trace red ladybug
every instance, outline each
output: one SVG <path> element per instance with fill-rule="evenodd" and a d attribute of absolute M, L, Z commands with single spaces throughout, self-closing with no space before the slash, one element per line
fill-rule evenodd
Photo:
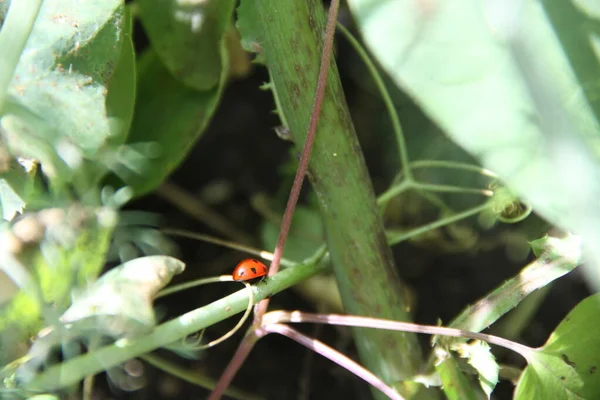
<path fill-rule="evenodd" d="M 264 278 L 268 274 L 268 270 L 266 266 L 261 262 L 255 259 L 245 259 L 238 263 L 232 274 L 233 281 L 243 281 L 247 282 L 256 281 Z"/>

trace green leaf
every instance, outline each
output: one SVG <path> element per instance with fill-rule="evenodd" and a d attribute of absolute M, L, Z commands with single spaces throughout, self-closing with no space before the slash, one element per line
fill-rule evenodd
<path fill-rule="evenodd" d="M 104 264 L 104 257 L 109 245 L 111 234 L 116 224 L 117 218 L 113 210 L 104 208 L 99 209 L 85 208 L 76 205 L 66 209 L 47 209 L 38 213 L 26 214 L 11 226 L 5 225 L 2 231 L 3 245 L 0 249 L 0 266 L 21 289 L 14 302 L 5 307 L 0 315 L 0 328 L 12 324 L 20 325 L 23 320 L 30 322 L 39 316 L 41 306 L 40 299 L 45 304 L 52 304 L 55 310 L 62 312 L 70 302 L 71 291 L 75 288 L 84 286 L 89 282 L 95 280 Z M 23 318 L 23 314 L 29 314 L 31 318 Z M 20 295 L 30 300 L 17 299 Z"/>
<path fill-rule="evenodd" d="M 530 244 L 536 256 L 539 257 L 543 256 L 545 260 L 552 261 L 562 259 L 574 265 L 578 265 L 582 263 L 582 244 L 580 236 L 570 234 L 562 238 L 549 236 L 547 235 L 539 239 L 531 241 Z"/>
<path fill-rule="evenodd" d="M 106 100 L 107 115 L 111 134 L 109 140 L 110 144 L 114 146 L 121 145 L 127 138 L 133 117 L 136 89 L 136 75 L 135 52 L 132 37 L 132 14 L 126 6 L 125 11 L 123 33 L 123 40 L 120 53 L 119 58 L 113 73 L 108 83 L 108 94 Z"/>
<path fill-rule="evenodd" d="M 477 371 L 480 385 L 489 400 L 489 398 L 497 383 L 498 379 L 499 367 L 491 351 L 490 347 L 486 342 L 480 341 L 474 341 L 471 343 L 461 343 L 457 345 L 457 350 L 461 357 L 466 358 L 468 363 Z"/>
<path fill-rule="evenodd" d="M 224 57 L 224 36 L 231 23 L 235 0 L 216 0 L 189 2 L 170 0 L 140 0 L 139 7 L 141 21 L 148 35 L 153 48 L 172 75 L 179 81 L 196 90 L 210 90 L 221 84 L 222 69 L 227 69 Z"/>
<path fill-rule="evenodd" d="M 597 328 L 600 323 L 600 294 L 597 293 L 585 299 L 575 307 L 559 325 L 551 335 L 545 345 L 534 352 L 529 359 L 529 364 L 523 373 L 515 391 L 515 399 L 600 399 L 600 382 L 598 378 L 600 363 L 600 336 L 597 332 Z"/>
<path fill-rule="evenodd" d="M 151 159 L 144 157 L 128 160 L 129 170 L 119 171 L 119 175 L 125 182 L 133 187 L 137 196 L 147 193 L 155 189 L 182 161 L 206 128 L 218 105 L 225 82 L 225 69 L 218 87 L 207 91 L 199 92 L 191 89 L 174 79 L 162 64 L 154 52 L 148 51 L 138 63 L 138 94 L 131 131 L 127 143 L 134 147 L 136 143 L 149 142 L 157 145 L 159 154 Z"/>
<path fill-rule="evenodd" d="M 155 325 L 155 319 L 152 304 L 155 295 L 170 282 L 173 276 L 184 271 L 185 264 L 177 259 L 167 256 L 147 256 L 132 260 L 112 269 L 103 275 L 92 285 L 80 294 L 75 296 L 74 304 L 61 316 L 61 322 L 70 324 L 90 318 L 99 319 L 117 317 L 130 321 L 134 321 L 144 332 Z M 92 324 L 89 328 L 106 330 L 112 337 L 120 337 L 126 334 L 137 334 L 139 329 L 128 329 L 124 326 L 118 326 L 114 324 L 106 324 L 101 322 Z"/>
<path fill-rule="evenodd" d="M 478 2 L 474 4 L 458 0 L 438 2 L 419 2 L 404 0 L 348 0 L 349 4 L 367 44 L 381 64 L 400 87 L 411 95 L 429 116 L 455 141 L 478 158 L 485 167 L 499 174 L 509 188 L 549 221 L 582 235 L 592 254 L 596 265 L 600 264 L 599 232 L 600 208 L 597 200 L 600 196 L 600 131 L 598 120 L 600 113 L 600 79 L 599 44 L 591 21 L 592 1 L 578 7 L 569 1 L 548 1 L 516 3 L 496 2 Z M 590 275 L 600 284 L 597 272 Z"/>
<path fill-rule="evenodd" d="M 80 294 L 75 296 L 74 304 L 60 317 L 61 326 L 41 332 L 28 354 L 30 361 L 19 368 L 18 376 L 26 381 L 32 378 L 36 370 L 54 346 L 66 343 L 73 339 L 83 337 L 90 343 L 104 336 L 112 338 L 132 338 L 147 332 L 155 326 L 155 317 L 153 307 L 153 300 L 156 293 L 170 282 L 173 276 L 182 272 L 185 266 L 183 262 L 168 256 L 148 256 L 129 261 L 109 271 Z"/>
<path fill-rule="evenodd" d="M 42 6 L 19 62 L 9 88 L 9 97 L 12 104 L 4 108 L 2 122 L 8 146 L 13 153 L 41 160 L 44 173 L 56 182 L 69 182 L 71 175 L 60 169 L 58 159 L 80 176 L 76 184 L 86 188 L 95 183 L 103 166 L 99 165 L 90 166 L 87 177 L 83 171 L 77 171 L 84 159 L 98 159 L 102 154 L 98 152 L 103 148 L 112 134 L 106 109 L 107 86 L 119 59 L 123 33 L 124 4 L 122 0 L 110 0 L 98 2 L 67 2 L 59 0 L 45 0 Z"/>
<path fill-rule="evenodd" d="M 11 221 L 17 214 L 22 214 L 27 204 L 30 200 L 38 191 L 35 179 L 37 169 L 35 165 L 31 165 L 24 161 L 20 163 L 13 159 L 6 153 L 4 149 L 0 149 L 0 159 L 0 163 L 8 163 L 8 169 L 0 173 L 0 203 L 2 214 L 2 218 L 6 221 Z"/>
<path fill-rule="evenodd" d="M 460 368 L 456 359 L 450 354 L 439 348 L 436 351 L 436 355 L 442 359 L 436 364 L 436 369 L 442 381 L 442 389 L 449 400 L 478 400 L 478 394 L 474 389 L 466 375 Z"/>

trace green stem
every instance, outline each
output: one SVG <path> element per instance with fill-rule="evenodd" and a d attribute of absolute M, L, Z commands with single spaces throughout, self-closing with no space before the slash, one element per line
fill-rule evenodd
<path fill-rule="evenodd" d="M 385 207 L 390 200 L 402 193 L 412 188 L 413 182 L 409 182 L 408 180 L 405 180 L 400 183 L 389 188 L 377 198 L 377 203 L 379 207 Z"/>
<path fill-rule="evenodd" d="M 407 240 L 411 239 L 429 231 L 434 230 L 477 214 L 491 207 L 490 203 L 487 202 L 480 205 L 457 214 L 437 220 L 433 222 L 407 232 L 388 234 L 388 242 L 391 246 Z"/>
<path fill-rule="evenodd" d="M 436 193 L 428 191 L 417 191 L 417 194 L 433 205 L 439 208 L 440 211 L 444 214 L 452 214 L 453 210 L 439 197 Z"/>
<path fill-rule="evenodd" d="M 418 190 L 436 192 L 456 193 L 467 194 L 476 194 L 485 196 L 490 197 L 493 195 L 493 191 L 487 189 L 469 188 L 447 185 L 431 184 L 415 182 L 411 185 L 414 189 Z"/>
<path fill-rule="evenodd" d="M 24 386 L 29 389 L 53 391 L 76 384 L 88 375 L 98 373 L 159 348 L 167 346 L 180 340 L 185 337 L 208 327 L 245 310 L 248 304 L 249 296 L 247 289 L 243 289 L 233 294 L 200 308 L 196 309 L 158 326 L 149 334 L 132 340 L 122 339 L 112 344 L 49 368 Z M 285 270 L 254 287 L 254 297 L 256 301 L 269 297 L 290 287 L 324 270 L 328 263 L 323 262 L 317 265 L 307 263 Z"/>
<path fill-rule="evenodd" d="M 366 164 L 353 126 L 336 66 L 332 59 L 326 87 L 326 92 L 310 161 L 308 175 L 318 200 L 333 268 L 345 309 L 350 314 L 367 315 L 396 320 L 410 320 L 403 284 L 398 275 L 390 249 L 386 242 L 385 233 Z M 238 27 L 244 39 L 259 41 L 261 56 L 268 68 L 284 115 L 297 145 L 301 145 L 306 139 L 307 122 L 310 118 L 320 62 L 326 20 L 321 0 L 263 0 L 259 1 L 243 1 L 238 9 Z M 421 363 L 421 352 L 415 334 L 355 328 L 353 331 L 361 359 L 366 367 L 386 382 L 405 381 L 417 372 Z M 380 393 L 372 393 L 379 399 Z"/>
<path fill-rule="evenodd" d="M 140 357 L 149 364 L 167 373 L 191 384 L 211 390 L 215 387 L 216 381 L 203 375 L 199 371 L 193 372 L 186 369 L 157 356 L 151 354 L 147 354 Z M 228 388 L 225 392 L 226 395 L 234 399 L 243 400 L 263 400 L 263 398 L 251 394 L 234 388 Z"/>
<path fill-rule="evenodd" d="M 4 23 L 0 32 L 0 49 L 2 49 L 2 57 L 0 57 L 0 112 L 2 114 L 8 94 L 8 89 L 13 77 L 21 55 L 32 30 L 43 0 L 19 0 L 17 1 L 12 1 L 8 10 Z"/>
<path fill-rule="evenodd" d="M 418 160 L 410 163 L 411 169 L 426 168 L 437 168 L 452 169 L 465 170 L 496 178 L 497 176 L 496 174 L 489 170 L 476 165 L 458 162 L 442 160 Z"/>
<path fill-rule="evenodd" d="M 401 165 L 401 169 L 405 176 L 406 181 L 412 181 L 413 177 L 405 139 L 399 117 L 393 102 L 381 75 L 365 49 L 355 37 L 342 25 L 338 23 L 337 28 L 345 37 L 355 50 L 367 68 L 381 96 L 389 115 L 396 138 Z"/>

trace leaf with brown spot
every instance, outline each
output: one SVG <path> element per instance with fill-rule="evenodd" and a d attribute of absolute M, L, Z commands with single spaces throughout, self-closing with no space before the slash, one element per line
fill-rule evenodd
<path fill-rule="evenodd" d="M 515 392 L 515 400 L 528 399 L 600 399 L 600 380 L 592 373 L 600 354 L 600 337 L 597 333 L 597 327 L 600 322 L 600 294 L 596 294 L 587 298 L 577 305 L 559 325 L 551 335 L 546 344 L 534 353 L 527 368 L 523 372 Z"/>

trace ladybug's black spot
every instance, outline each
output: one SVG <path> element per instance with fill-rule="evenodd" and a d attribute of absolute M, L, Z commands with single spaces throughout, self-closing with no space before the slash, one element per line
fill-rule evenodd
<path fill-rule="evenodd" d="M 242 276 L 246 273 L 244 272 L 246 271 L 242 270 L 240 272 L 239 270 L 239 275 Z"/>
<path fill-rule="evenodd" d="M 252 267 L 250 268 L 253 274 L 257 274 L 257 272 L 256 268 Z"/>

